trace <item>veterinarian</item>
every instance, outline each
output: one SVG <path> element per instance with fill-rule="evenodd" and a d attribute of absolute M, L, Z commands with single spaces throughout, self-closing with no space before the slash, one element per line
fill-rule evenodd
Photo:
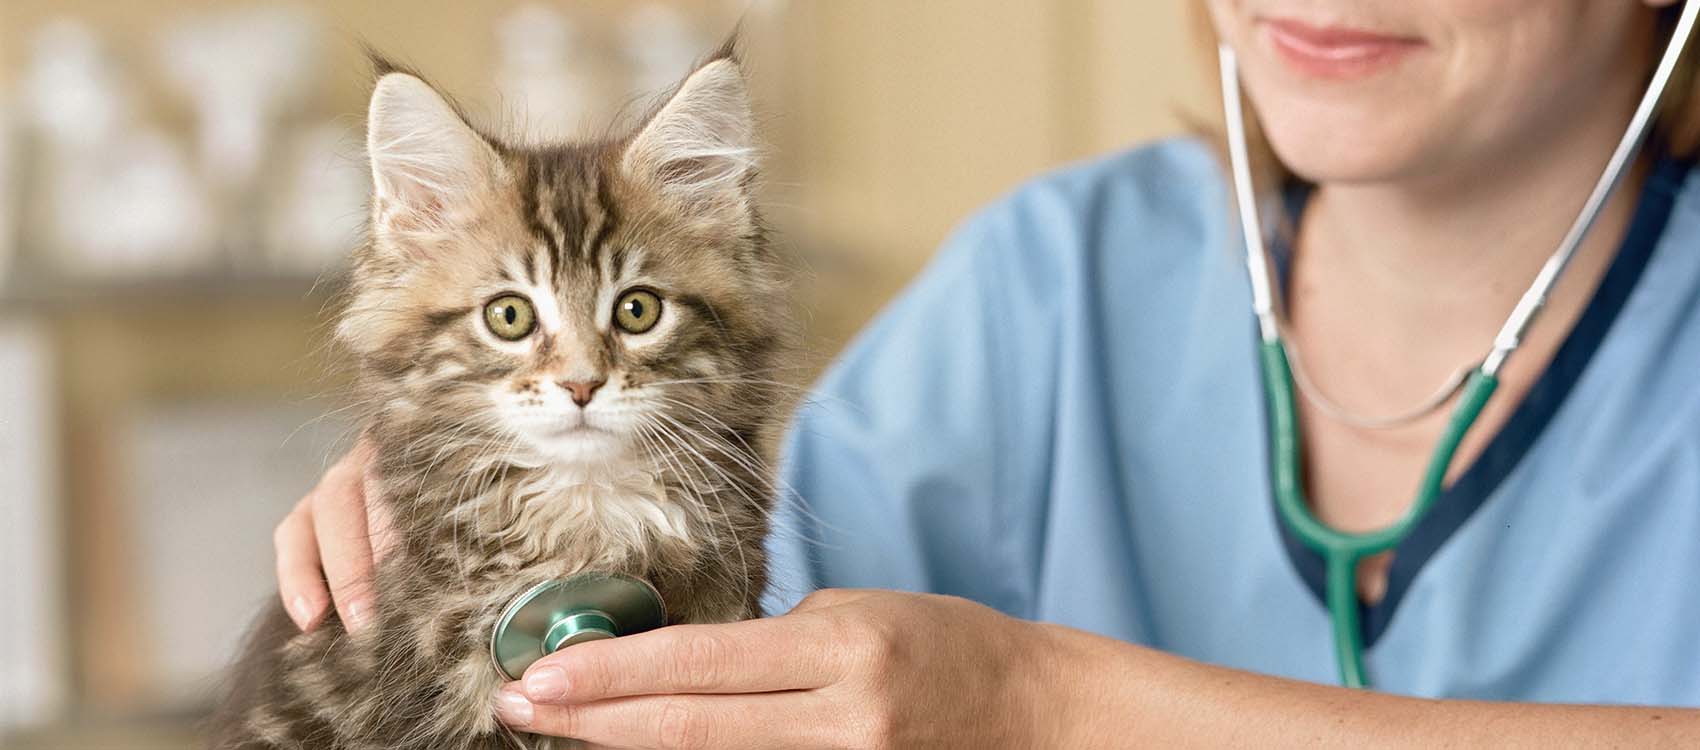
<path fill-rule="evenodd" d="M 769 619 L 725 625 L 686 625 L 568 648 L 535 664 L 495 708 L 509 726 L 616 747 L 788 747 L 1457 746 L 1700 746 L 1700 283 L 1700 52 L 1671 65 L 1667 44 L 1684 11 L 1676 0 L 1427 0 L 1412 2 L 1209 0 L 1232 124 L 1224 145 L 1191 138 L 1152 145 L 1037 179 L 967 221 L 920 279 L 845 353 L 800 413 L 787 449 L 785 478 L 797 494 L 778 522 Z M 305 628 L 333 605 L 355 631 L 370 617 L 370 572 L 389 535 L 364 501 L 365 452 L 356 448 L 278 528 L 281 593 Z M 1233 126 L 1242 82 L 1250 105 L 1248 134 Z M 1668 79 L 1657 115 L 1640 105 Z M 1634 137 L 1637 111 L 1648 114 L 1645 140 Z"/>

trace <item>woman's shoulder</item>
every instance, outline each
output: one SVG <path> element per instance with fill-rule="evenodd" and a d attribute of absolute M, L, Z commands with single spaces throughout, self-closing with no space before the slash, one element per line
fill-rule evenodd
<path fill-rule="evenodd" d="M 1211 145 L 1194 137 L 1174 137 L 1077 163 L 1037 176 L 984 207 L 963 224 L 940 258 L 969 254 L 980 271 L 1016 278 L 1023 284 L 1043 291 L 1077 279 L 1122 286 L 1159 277 L 1214 268 L 1232 239 L 1225 173 Z"/>
<path fill-rule="evenodd" d="M 1109 191 L 1154 199 L 1154 204 L 1178 209 L 1193 204 L 1196 195 L 1219 192 L 1224 188 L 1224 168 L 1211 144 L 1197 136 L 1180 135 L 1160 139 L 1066 165 L 1034 177 L 1014 190 L 1010 198 L 1017 200 L 1047 195 L 1084 197 Z"/>
<path fill-rule="evenodd" d="M 986 207 L 980 216 L 1032 221 L 1066 219 L 1074 225 L 1099 221 L 1111 214 L 1152 222 L 1194 219 L 1220 212 L 1225 189 L 1223 168 L 1210 145 L 1196 137 L 1176 136 L 1068 165 L 1031 178 Z"/>

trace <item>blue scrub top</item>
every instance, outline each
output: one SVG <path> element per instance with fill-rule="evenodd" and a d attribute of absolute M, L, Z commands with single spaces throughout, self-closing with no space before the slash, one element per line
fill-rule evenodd
<path fill-rule="evenodd" d="M 1337 680 L 1318 557 L 1287 535 L 1274 516 L 1249 288 L 1222 169 L 1204 143 L 1176 139 L 1042 177 L 987 208 L 959 229 L 924 274 L 852 345 L 802 408 L 786 449 L 784 477 L 793 493 L 778 516 L 769 611 L 783 611 L 815 587 L 877 587 L 961 595 L 1024 618 L 1060 623 L 1216 664 L 1326 683 Z M 1381 690 L 1424 696 L 1518 700 L 1700 705 L 1700 172 L 1667 160 L 1654 169 L 1621 248 L 1576 327 L 1507 424 L 1396 554 L 1387 598 L 1364 612 L 1370 676 Z"/>

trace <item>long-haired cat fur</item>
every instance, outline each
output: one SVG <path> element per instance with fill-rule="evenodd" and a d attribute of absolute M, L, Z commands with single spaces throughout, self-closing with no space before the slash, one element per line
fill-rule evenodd
<path fill-rule="evenodd" d="M 626 136 L 584 143 L 522 144 L 477 131 L 452 103 L 416 74 L 381 62 L 368 113 L 368 146 L 374 180 L 370 240 L 353 259 L 349 300 L 337 322 L 337 338 L 352 354 L 377 474 L 399 543 L 378 569 L 373 626 L 352 637 L 333 614 L 309 633 L 299 633 L 278 605 L 263 615 L 234 670 L 212 727 L 213 747 L 332 750 L 566 747 L 566 742 L 515 733 L 497 724 L 491 709 L 501 679 L 486 649 L 493 622 L 508 600 L 540 582 L 584 571 L 624 572 L 652 582 L 664 597 L 671 622 L 718 622 L 754 617 L 765 582 L 763 545 L 773 493 L 772 458 L 788 405 L 772 373 L 783 368 L 791 335 L 784 269 L 770 248 L 752 197 L 756 168 L 753 118 L 740 63 L 725 50 L 694 71 L 662 105 Z"/>

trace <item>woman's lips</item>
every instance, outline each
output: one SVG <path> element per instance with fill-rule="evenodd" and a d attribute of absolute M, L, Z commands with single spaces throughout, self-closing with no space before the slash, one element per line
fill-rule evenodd
<path fill-rule="evenodd" d="M 1368 76 L 1392 65 L 1425 45 L 1420 38 L 1393 35 L 1343 27 L 1317 27 L 1293 19 L 1264 19 L 1263 23 L 1271 43 L 1282 58 L 1301 73 L 1320 78 L 1342 79 Z"/>

